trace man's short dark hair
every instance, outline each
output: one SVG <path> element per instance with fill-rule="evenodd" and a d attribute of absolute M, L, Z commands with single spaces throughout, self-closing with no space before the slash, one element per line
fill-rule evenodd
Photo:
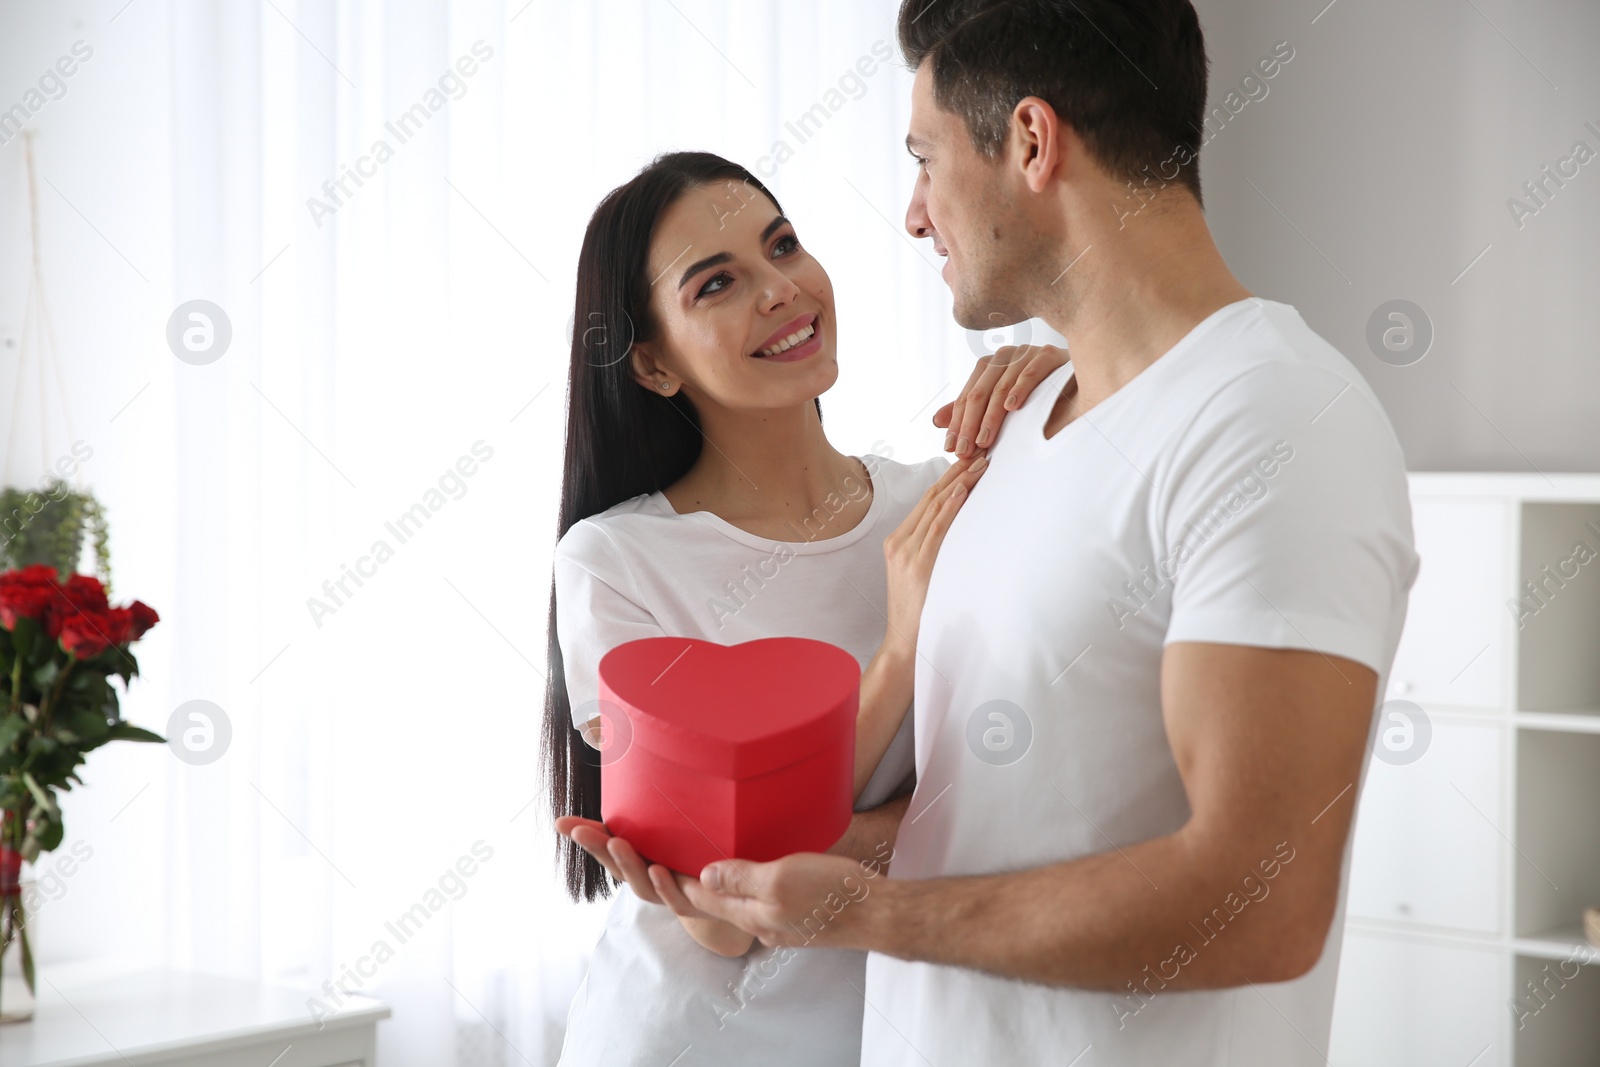
<path fill-rule="evenodd" d="M 976 151 L 992 161 L 1001 152 L 1015 104 L 1028 95 L 1044 99 L 1077 133 L 1096 162 L 1111 175 L 1151 188 L 1175 181 L 1201 199 L 1198 156 L 1206 101 L 1207 61 L 1198 16 L 1189 0 L 902 0 L 897 36 L 908 65 L 914 71 L 926 57 L 932 60 L 934 99 L 940 108 L 962 117 Z"/>

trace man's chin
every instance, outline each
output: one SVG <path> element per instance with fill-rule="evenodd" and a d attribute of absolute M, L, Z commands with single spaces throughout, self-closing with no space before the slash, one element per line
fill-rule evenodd
<path fill-rule="evenodd" d="M 957 324 L 965 329 L 973 331 L 985 331 L 1003 328 L 1028 320 L 1027 313 L 1015 308 L 998 307 L 994 304 L 978 299 L 973 299 L 957 291 L 954 295 L 953 317 Z"/>

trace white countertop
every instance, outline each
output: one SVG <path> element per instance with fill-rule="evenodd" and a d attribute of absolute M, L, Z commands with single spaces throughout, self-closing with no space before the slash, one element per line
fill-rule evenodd
<path fill-rule="evenodd" d="M 198 1055 L 251 1046 L 267 1039 L 289 1043 L 356 1027 L 371 1027 L 392 1014 L 388 1005 L 369 997 L 352 996 L 319 1023 L 307 1002 L 315 993 L 217 975 L 98 961 L 39 967 L 37 974 L 37 1003 L 32 1021 L 0 1025 L 0 1067 L 95 1067 L 163 1058 L 163 1054 Z"/>

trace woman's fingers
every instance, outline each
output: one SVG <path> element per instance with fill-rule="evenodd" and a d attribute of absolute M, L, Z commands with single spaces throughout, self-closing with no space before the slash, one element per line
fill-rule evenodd
<path fill-rule="evenodd" d="M 1009 366 L 989 395 L 985 404 L 969 406 L 969 411 L 964 417 L 968 422 L 967 429 L 976 449 L 985 448 L 992 444 L 1007 413 L 1003 403 L 1021 367 L 1020 361 Z"/>
<path fill-rule="evenodd" d="M 953 450 L 964 457 L 971 449 L 977 423 L 971 412 L 975 407 L 981 414 L 1005 368 L 992 356 L 978 358 L 961 393 L 951 404 L 951 412 L 944 447 L 947 451 Z"/>
<path fill-rule="evenodd" d="M 964 457 L 992 444 L 1008 413 L 1020 407 L 1040 381 L 1067 361 L 1066 351 L 1049 345 L 1002 346 L 977 362 L 961 396 L 935 413 L 935 426 L 948 427 L 944 448 Z"/>
<path fill-rule="evenodd" d="M 988 395 L 984 404 L 969 408 L 967 416 L 974 444 L 981 448 L 992 444 L 1009 411 L 1015 409 L 1008 405 L 1008 400 L 1017 394 L 1017 384 L 1039 364 L 1050 364 L 1052 369 L 1060 364 L 1044 356 L 1047 346 L 1023 345 L 1001 347 L 994 355 L 995 362 L 1003 367 L 1003 372 Z M 1021 395 L 1024 399 L 1031 390 L 1031 385 Z"/>
<path fill-rule="evenodd" d="M 918 547 L 918 551 L 924 566 L 930 569 L 954 518 L 964 504 L 966 497 L 965 491 L 951 493 L 946 499 L 943 505 L 931 514 L 928 526 Z M 986 455 L 978 462 L 986 464 Z M 982 472 L 980 467 L 973 477 Z"/>
<path fill-rule="evenodd" d="M 690 918 L 710 918 L 706 914 L 690 903 L 677 882 L 672 871 L 663 864 L 652 864 L 647 871 L 658 894 L 667 907 L 677 915 Z"/>
<path fill-rule="evenodd" d="M 925 491 L 900 524 L 886 539 L 886 551 L 892 551 L 912 538 L 922 517 L 930 506 L 935 506 L 935 502 L 942 499 L 943 494 L 970 468 L 971 461 L 964 458 L 959 458 L 950 464 L 935 482 Z"/>
<path fill-rule="evenodd" d="M 1017 359 L 1016 348 L 1007 345 L 979 362 L 987 364 L 985 371 L 966 392 L 959 427 L 952 426 L 957 432 L 956 454 L 964 456 L 989 444 L 989 436 L 985 436 L 983 422 L 993 405 L 1006 372 Z"/>
<path fill-rule="evenodd" d="M 610 875 L 618 881 L 623 880 L 622 872 L 608 851 L 608 843 L 611 836 L 602 829 L 595 829 L 601 824 L 594 824 L 587 820 L 581 820 L 582 824 L 565 833 L 586 852 L 602 864 Z"/>
<path fill-rule="evenodd" d="M 923 555 L 923 548 L 932 525 L 938 515 L 954 501 L 956 511 L 987 466 L 987 452 L 981 452 L 957 461 L 945 475 L 955 475 L 946 482 L 942 475 L 939 491 L 929 496 L 917 516 L 917 523 L 901 546 L 914 559 Z"/>
<path fill-rule="evenodd" d="M 626 840 L 614 837 L 607 842 L 608 851 L 621 872 L 622 878 L 641 899 L 653 904 L 663 904 L 648 874 L 644 861 Z"/>
<path fill-rule="evenodd" d="M 1004 392 L 1004 407 L 1009 411 L 1014 411 L 1022 406 L 1039 383 L 1067 362 L 1067 352 L 1054 346 L 1040 345 L 1031 347 L 1030 357 L 1024 361 L 1015 379 Z"/>

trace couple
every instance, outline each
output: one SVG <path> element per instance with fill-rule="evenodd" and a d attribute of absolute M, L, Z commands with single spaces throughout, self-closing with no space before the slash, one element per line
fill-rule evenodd
<path fill-rule="evenodd" d="M 958 458 L 913 464 L 838 454 L 824 438 L 817 398 L 837 376 L 833 291 L 773 197 L 743 168 L 699 153 L 666 155 L 607 197 L 591 219 L 579 263 L 560 542 L 556 554 L 545 750 L 569 890 L 585 899 L 624 883 L 569 1014 L 563 1064 L 1321 1064 L 1326 1062 L 1353 822 L 1382 693 L 1417 570 L 1402 451 L 1362 376 L 1287 305 L 1252 295 L 1223 264 L 1201 212 L 1197 149 L 1205 114 L 1206 53 L 1189 0 L 905 0 L 898 41 L 914 76 L 908 146 L 920 165 L 905 224 L 943 255 L 957 323 L 973 329 L 1040 316 L 1070 341 L 1071 366 L 1047 349 L 982 360 L 958 403 L 939 413 Z M 625 640 L 668 633 L 725 643 L 789 634 L 833 641 L 863 662 L 854 820 L 829 853 L 715 862 L 694 879 L 649 862 L 599 823 L 599 753 L 590 747 L 600 655 Z M 742 584 L 778 553 L 787 558 L 777 579 Z M 746 590 L 735 612 L 715 608 L 731 588 Z"/>

